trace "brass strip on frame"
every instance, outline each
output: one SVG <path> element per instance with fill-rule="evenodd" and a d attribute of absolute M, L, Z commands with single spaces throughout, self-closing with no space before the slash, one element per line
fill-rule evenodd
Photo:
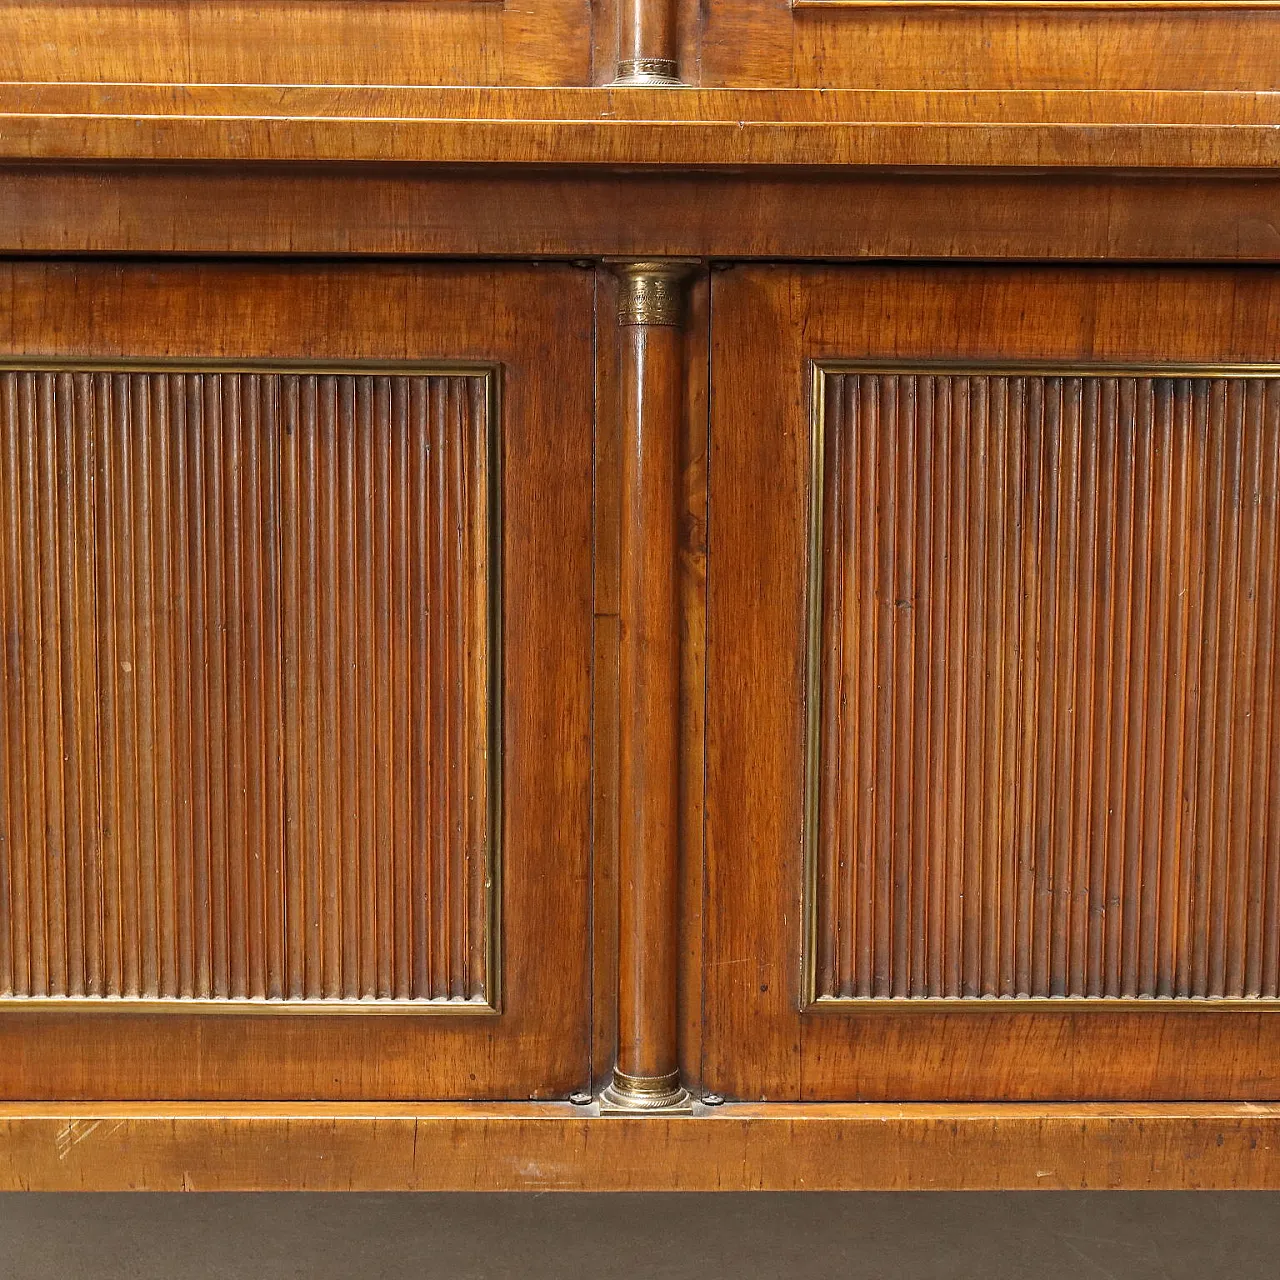
<path fill-rule="evenodd" d="M 816 961 L 818 920 L 817 861 L 821 711 L 820 640 L 823 605 L 822 542 L 825 465 L 825 404 L 827 376 L 841 374 L 939 376 L 1134 378 L 1205 378 L 1280 379 L 1280 363 L 1158 364 L 1127 365 L 1078 363 L 972 363 L 832 360 L 810 362 L 810 478 L 806 615 L 805 714 L 802 921 L 800 1009 L 801 1013 L 925 1013 L 1131 1013 L 1280 1012 L 1280 999 L 1237 997 L 845 997 L 817 995 Z"/>
<path fill-rule="evenodd" d="M 217 358 L 112 358 L 0 355 L 0 372 L 33 372 L 245 374 L 323 376 L 471 377 L 484 379 L 486 414 L 485 434 L 488 468 L 488 545 L 487 640 L 490 652 L 486 734 L 489 834 L 485 855 L 486 999 L 478 1000 L 447 998 L 407 999 L 287 999 L 120 996 L 0 996 L 0 1013 L 156 1014 L 254 1016 L 496 1016 L 502 1013 L 503 783 L 502 689 L 503 685 L 503 478 L 501 365 L 495 362 L 366 360 L 336 361 Z"/>

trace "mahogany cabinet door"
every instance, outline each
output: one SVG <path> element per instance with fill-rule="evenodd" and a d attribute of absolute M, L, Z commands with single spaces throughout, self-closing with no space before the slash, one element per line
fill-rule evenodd
<path fill-rule="evenodd" d="M 715 275 L 713 289 L 708 682 L 706 1086 L 731 1097 L 812 1100 L 1277 1099 L 1280 1080 L 1280 273 L 1266 269 L 745 266 Z"/>
<path fill-rule="evenodd" d="M 564 267 L 25 263 L 0 270 L 0 1095 L 28 1099 L 430 1099 L 562 1097 L 587 1083 L 593 279 Z"/>

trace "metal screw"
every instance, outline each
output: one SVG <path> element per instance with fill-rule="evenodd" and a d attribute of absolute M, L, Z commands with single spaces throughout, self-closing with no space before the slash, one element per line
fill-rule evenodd
<path fill-rule="evenodd" d="M 722 1105 L 724 1101 L 723 1096 L 716 1093 L 705 1094 L 702 1100 L 704 1105 L 713 1107 Z"/>
<path fill-rule="evenodd" d="M 576 1106 L 586 1106 L 591 1104 L 593 1100 L 592 1095 L 586 1092 L 578 1091 L 570 1094 L 569 1101 Z"/>

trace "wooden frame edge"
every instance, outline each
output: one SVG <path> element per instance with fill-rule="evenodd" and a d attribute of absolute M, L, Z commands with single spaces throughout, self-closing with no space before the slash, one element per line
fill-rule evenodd
<path fill-rule="evenodd" d="M 619 1117 L 564 1103 L 452 1104 L 158 1104 L 0 1103 L 0 1190 L 74 1191 L 484 1191 L 949 1190 L 1280 1189 L 1280 1104 L 730 1104 L 680 1116 Z"/>

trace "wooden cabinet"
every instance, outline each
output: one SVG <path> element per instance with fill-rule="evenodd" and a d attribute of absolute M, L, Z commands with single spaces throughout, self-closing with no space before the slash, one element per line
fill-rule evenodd
<path fill-rule="evenodd" d="M 588 921 L 591 599 L 592 277 L 567 267 L 79 265 L 7 266 L 0 381 L 0 629 L 5 639 L 0 681 L 0 1089 L 16 1098 L 517 1098 L 561 1096 L 588 1084 Z"/>
<path fill-rule="evenodd" d="M 1280 1187 L 1280 77 L 1278 0 L 313 0 L 0 3 L 0 500 L 0 1188 L 641 1189 Z"/>
<path fill-rule="evenodd" d="M 1280 278 L 1273 270 L 879 267 L 741 267 L 716 276 L 713 296 L 707 787 L 707 1079 L 731 1097 L 824 1100 L 1274 1098 L 1280 1088 L 1280 824 L 1280 673 L 1276 670 L 1280 553 Z"/>

